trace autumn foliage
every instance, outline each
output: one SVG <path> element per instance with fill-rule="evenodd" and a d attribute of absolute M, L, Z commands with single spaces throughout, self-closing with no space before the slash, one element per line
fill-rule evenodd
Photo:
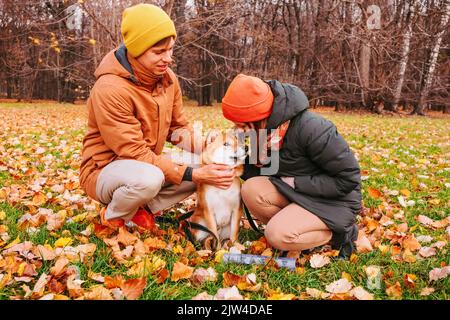
<path fill-rule="evenodd" d="M 322 110 L 323 114 L 334 121 L 361 162 L 364 210 L 358 218 L 359 234 L 356 253 L 347 261 L 336 261 L 338 252 L 327 246 L 308 252 L 289 252 L 288 257 L 296 258 L 296 269 L 291 271 L 280 268 L 271 258 L 266 265 L 244 265 L 223 264 L 221 258 L 225 252 L 256 254 L 274 258 L 278 253 L 263 237 L 251 231 L 247 222 L 243 219 L 239 243 L 217 252 L 196 249 L 179 230 L 163 224 L 152 232 L 143 233 L 123 227 L 116 231 L 102 226 L 99 219 L 100 204 L 88 198 L 79 187 L 78 175 L 81 141 L 84 135 L 86 111 L 84 106 L 51 104 L 0 105 L 1 140 L 0 151 L 0 297 L 4 299 L 290 299 L 442 299 L 448 290 L 450 269 L 448 252 L 450 239 L 448 154 L 447 119 L 383 118 L 365 115 L 338 115 Z M 231 125 L 220 117 L 220 109 L 191 107 L 188 102 L 186 110 L 190 120 L 202 120 L 205 127 L 226 127 Z M 195 198 L 191 198 L 166 211 L 165 215 L 174 216 L 195 205 Z M 165 151 L 172 150 L 168 144 Z"/>

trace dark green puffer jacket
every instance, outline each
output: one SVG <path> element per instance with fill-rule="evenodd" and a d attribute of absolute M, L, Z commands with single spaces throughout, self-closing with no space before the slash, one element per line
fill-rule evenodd
<path fill-rule="evenodd" d="M 360 170 L 357 160 L 344 139 L 338 132 L 334 124 L 320 115 L 307 110 L 309 106 L 308 101 L 302 90 L 295 86 L 270 79 L 269 84 L 275 97 L 272 113 L 268 120 L 267 129 L 274 129 L 284 122 L 290 120 L 289 127 L 284 138 L 282 147 L 279 152 L 279 168 L 277 173 L 271 176 L 270 180 L 286 198 L 318 216 L 333 231 L 332 248 L 340 250 L 340 257 L 348 257 L 355 249 L 354 242 L 357 238 L 358 229 L 355 223 L 355 219 L 361 208 L 361 185 Z M 261 174 L 260 169 L 248 163 L 245 167 L 244 179 Z M 281 180 L 282 176 L 295 177 L 295 190 Z"/>

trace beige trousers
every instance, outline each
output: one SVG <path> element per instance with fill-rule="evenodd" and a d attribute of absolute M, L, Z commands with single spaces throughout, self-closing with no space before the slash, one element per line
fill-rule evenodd
<path fill-rule="evenodd" d="M 243 185 L 242 190 L 242 199 L 252 215 L 266 225 L 265 232 L 265 236 L 268 242 L 275 248 L 285 251 L 299 251 L 313 248 L 325 244 L 331 240 L 332 232 L 317 216 L 294 203 L 290 203 L 283 195 L 279 193 L 275 186 L 269 181 L 268 177 L 259 176 L 248 179 Z"/>
<path fill-rule="evenodd" d="M 128 222 L 140 207 L 147 206 L 153 213 L 167 208 L 181 201 L 194 193 L 196 189 L 196 185 L 192 182 L 184 181 L 179 185 L 165 183 L 162 171 L 156 166 L 146 163 L 134 160 L 116 160 L 104 167 L 98 177 L 96 188 L 97 197 L 103 204 L 108 205 L 105 215 L 106 220 L 121 218 Z"/>

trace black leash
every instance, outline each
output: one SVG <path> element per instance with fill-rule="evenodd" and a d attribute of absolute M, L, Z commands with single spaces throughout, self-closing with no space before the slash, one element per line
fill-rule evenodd
<path fill-rule="evenodd" d="M 182 229 L 186 236 L 187 240 L 191 242 L 197 249 L 201 248 L 201 244 L 196 241 L 191 231 L 191 229 L 201 230 L 213 236 L 217 243 L 219 243 L 219 240 L 215 234 L 210 230 L 206 227 L 200 224 L 187 220 L 194 214 L 194 210 L 192 210 L 183 214 L 176 218 L 172 218 L 161 216 L 156 216 L 154 220 L 158 223 L 164 224 L 165 223 L 174 225 L 178 230 L 181 224 Z M 255 222 L 244 203 L 242 201 L 243 209 L 244 213 L 252 229 L 259 233 L 259 234 L 264 235 L 264 232 L 257 226 Z"/>
<path fill-rule="evenodd" d="M 217 243 L 219 243 L 219 240 L 215 234 L 210 230 L 206 227 L 200 224 L 186 220 L 193 215 L 194 211 L 193 210 L 179 216 L 179 217 L 174 219 L 172 218 L 160 216 L 155 217 L 156 222 L 161 223 L 168 223 L 174 225 L 178 229 L 182 225 L 183 232 L 185 233 L 187 240 L 191 242 L 198 249 L 202 248 L 201 247 L 200 243 L 196 241 L 190 229 L 195 229 L 203 231 L 213 236 Z"/>
<path fill-rule="evenodd" d="M 253 229 L 260 234 L 264 234 L 264 232 L 260 229 L 259 229 L 247 208 L 244 203 L 245 202 L 242 202 L 243 208 L 244 213 L 249 223 L 252 228 Z"/>

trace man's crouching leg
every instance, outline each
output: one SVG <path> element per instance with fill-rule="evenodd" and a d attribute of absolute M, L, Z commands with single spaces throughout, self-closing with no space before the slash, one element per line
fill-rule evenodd
<path fill-rule="evenodd" d="M 166 183 L 157 195 L 148 202 L 146 208 L 150 210 L 153 213 L 163 210 L 172 206 L 182 201 L 193 194 L 196 190 L 196 184 L 192 182 L 188 181 L 184 181 L 179 185 L 177 185 Z"/>
<path fill-rule="evenodd" d="M 190 181 L 182 181 L 181 184 L 177 185 L 166 182 L 158 194 L 148 202 L 146 208 L 153 213 L 166 209 L 182 201 L 193 194 L 197 190 L 197 185 Z M 176 152 L 163 155 L 173 162 L 177 164 L 190 166 L 195 169 L 200 167 L 200 160 L 199 156 L 184 150 L 181 154 Z"/>
<path fill-rule="evenodd" d="M 139 207 L 143 206 L 156 196 L 160 191 L 165 182 L 164 175 L 160 169 L 153 165 L 139 161 L 133 160 L 118 160 L 112 162 L 102 169 L 97 180 L 96 191 L 98 199 L 104 204 L 108 205 L 105 215 L 105 219 L 108 220 L 119 218 L 128 221 L 132 219 Z"/>

